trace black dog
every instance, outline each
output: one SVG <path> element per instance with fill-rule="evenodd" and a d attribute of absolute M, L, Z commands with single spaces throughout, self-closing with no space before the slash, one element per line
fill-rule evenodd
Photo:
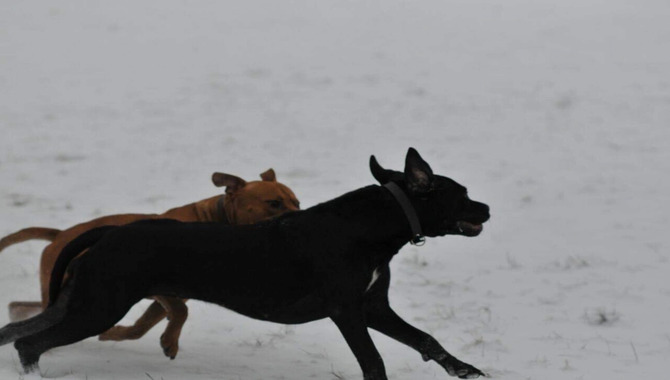
<path fill-rule="evenodd" d="M 488 206 L 469 199 L 465 188 L 449 178 L 435 175 L 415 150 L 409 149 L 404 173 L 383 169 L 372 156 L 370 162 L 372 174 L 383 186 L 368 186 L 306 210 L 294 212 L 258 225 L 230 227 L 214 223 L 183 223 L 171 221 L 151 221 L 120 227 L 103 227 L 82 235 L 65 248 L 54 268 L 51 305 L 40 315 L 28 320 L 7 325 L 0 330 L 0 345 L 14 341 L 25 372 L 36 371 L 40 354 L 54 347 L 70 344 L 101 333 L 114 326 L 138 300 L 154 295 L 173 296 L 212 302 L 253 318 L 287 324 L 296 324 L 329 317 L 338 327 L 361 366 L 365 379 L 386 379 L 384 364 L 368 333 L 368 328 L 373 328 L 417 350 L 426 361 L 435 360 L 450 374 L 463 378 L 486 376 L 480 370 L 453 357 L 434 338 L 403 321 L 389 306 L 388 293 L 390 279 L 389 262 L 408 241 L 421 242 L 422 233 L 430 237 L 452 234 L 477 236 L 490 215 Z M 89 245 L 89 251 L 71 262 L 68 269 L 70 277 L 58 292 L 68 262 Z"/>

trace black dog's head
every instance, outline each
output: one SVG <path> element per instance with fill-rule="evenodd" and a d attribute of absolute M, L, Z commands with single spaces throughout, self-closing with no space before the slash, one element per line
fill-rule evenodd
<path fill-rule="evenodd" d="M 469 199 L 466 188 L 449 178 L 433 174 L 429 165 L 425 162 L 414 148 L 410 148 L 407 153 L 404 173 L 382 168 L 373 155 L 370 159 L 370 169 L 375 179 L 382 185 L 392 181 L 398 184 L 408 197 L 417 212 L 424 234 L 431 237 L 453 234 L 468 236 L 477 236 L 482 230 L 482 224 L 489 219 L 489 207 L 485 204 Z"/>

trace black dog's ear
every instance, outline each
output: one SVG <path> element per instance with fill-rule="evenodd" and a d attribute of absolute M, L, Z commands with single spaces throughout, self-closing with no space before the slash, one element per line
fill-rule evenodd
<path fill-rule="evenodd" d="M 405 173 L 405 177 L 408 189 L 412 192 L 417 192 L 419 193 L 426 192 L 432 189 L 434 180 L 434 176 L 431 168 L 421 157 L 417 151 L 413 148 L 409 148 L 406 158 Z"/>
<path fill-rule="evenodd" d="M 373 176 L 379 183 L 383 185 L 389 182 L 391 178 L 393 171 L 382 168 L 380 164 L 377 161 L 374 155 L 371 155 L 370 160 L 370 169 Z"/>

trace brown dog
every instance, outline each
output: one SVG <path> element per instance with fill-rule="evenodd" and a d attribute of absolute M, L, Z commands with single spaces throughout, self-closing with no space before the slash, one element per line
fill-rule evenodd
<path fill-rule="evenodd" d="M 13 302 L 9 304 L 10 319 L 14 321 L 24 319 L 31 315 L 41 312 L 47 306 L 49 299 L 49 282 L 53 266 L 62 250 L 68 243 L 81 234 L 94 228 L 107 225 L 122 225 L 141 220 L 154 219 L 174 219 L 186 222 L 199 221 L 204 222 L 213 221 L 234 224 L 250 224 L 277 216 L 288 211 L 299 210 L 299 203 L 292 191 L 286 186 L 276 181 L 274 170 L 270 169 L 261 174 L 262 181 L 247 182 L 237 176 L 221 173 L 213 173 L 212 180 L 217 187 L 226 187 L 225 195 L 217 196 L 172 209 L 162 214 L 122 214 L 101 217 L 64 230 L 36 227 L 27 228 L 0 239 L 0 251 L 11 245 L 33 239 L 47 240 L 52 242 L 43 250 L 40 265 L 41 302 Z M 168 357 L 174 358 L 178 350 L 178 338 L 187 315 L 187 308 L 182 299 L 168 297 L 155 297 L 155 301 L 132 327 L 116 326 L 99 336 L 101 340 L 115 340 L 138 339 L 167 315 L 169 320 L 167 327 L 161 338 L 161 346 Z"/>

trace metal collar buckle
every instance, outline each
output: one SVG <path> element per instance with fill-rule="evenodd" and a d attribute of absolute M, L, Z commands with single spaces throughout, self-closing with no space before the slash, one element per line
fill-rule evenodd
<path fill-rule="evenodd" d="M 410 244 L 414 245 L 419 247 L 424 245 L 426 241 L 426 240 L 425 236 L 421 235 L 416 235 L 410 240 Z"/>

